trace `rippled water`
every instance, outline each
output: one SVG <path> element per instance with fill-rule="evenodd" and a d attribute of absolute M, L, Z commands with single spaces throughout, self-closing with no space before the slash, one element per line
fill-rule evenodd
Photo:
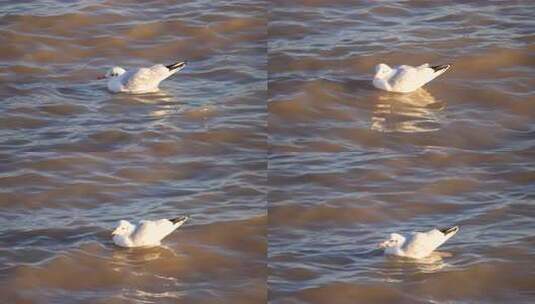
<path fill-rule="evenodd" d="M 530 1 L 450 1 L 446 2 L 313 0 L 285 1 L 238 0 L 224 1 L 50 1 L 4 2 L 0 5 L 0 277 L 0 303 L 348 303 L 531 303 L 535 298 L 535 207 L 534 41 L 535 7 Z M 115 64 L 128 68 L 188 59 L 189 66 L 161 84 L 161 92 L 141 95 L 110 94 L 96 77 Z M 440 249 L 451 257 L 432 256 L 421 261 L 387 258 L 376 247 L 391 232 L 405 233 L 458 223 L 462 230 Z M 189 214 L 192 218 L 158 248 L 122 250 L 111 243 L 110 233 L 117 220 L 168 217 Z M 390 94 L 373 89 L 370 82 L 374 66 L 381 61 L 390 64 L 452 64 L 452 68 L 424 88 L 409 94 Z"/>
<path fill-rule="evenodd" d="M 534 205 L 535 191 L 535 105 L 533 101 L 535 6 L 530 2 L 487 2 L 483 1 L 429 2 L 277 1 L 272 10 L 269 25 L 269 105 L 268 130 L 270 154 L 269 163 L 269 295 L 273 303 L 531 303 L 535 297 Z M 453 255 L 442 259 L 434 257 L 419 262 L 385 258 L 376 245 L 392 232 L 424 231 L 432 227 L 459 224 L 462 230 L 440 249 Z M 421 90 L 410 94 L 390 94 L 375 90 L 370 83 L 374 65 L 380 62 L 391 64 L 452 63 L 451 69 Z"/>
<path fill-rule="evenodd" d="M 265 303 L 266 251 L 266 212 L 265 208 L 266 166 L 266 10 L 263 1 L 232 1 L 215 4 L 211 1 L 82 1 L 77 3 L 53 1 L 37 1 L 27 4 L 2 4 L 0 23 L 0 112 L 0 303 Z M 188 67 L 161 84 L 161 93 L 141 95 L 110 94 L 102 81 L 94 80 L 111 66 L 135 67 L 157 63 L 169 64 L 178 60 L 188 60 Z M 120 250 L 111 243 L 110 232 L 119 219 L 165 218 L 184 214 L 192 215 L 190 221 L 164 241 L 165 247 L 143 250 Z"/>

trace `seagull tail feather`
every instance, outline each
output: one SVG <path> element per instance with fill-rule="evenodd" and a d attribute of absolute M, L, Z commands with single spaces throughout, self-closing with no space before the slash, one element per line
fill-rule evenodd
<path fill-rule="evenodd" d="M 169 69 L 169 71 L 173 71 L 178 69 L 179 70 L 185 67 L 187 63 L 187 61 L 180 61 L 182 62 L 177 62 L 169 65 L 165 65 L 167 66 L 165 67 Z"/>
<path fill-rule="evenodd" d="M 442 228 L 438 230 L 440 231 L 445 235 L 447 235 L 453 232 L 457 232 L 459 229 L 459 227 L 457 226 L 451 226 L 453 227 Z"/>
<path fill-rule="evenodd" d="M 179 223 L 184 222 L 189 219 L 189 216 L 181 216 L 179 217 L 178 217 L 170 219 L 168 220 L 170 221 L 174 224 L 175 224 Z"/>
<path fill-rule="evenodd" d="M 429 67 L 432 69 L 436 72 L 444 72 L 448 69 L 449 69 L 451 65 L 447 64 L 443 65 L 441 65 L 433 66 Z"/>

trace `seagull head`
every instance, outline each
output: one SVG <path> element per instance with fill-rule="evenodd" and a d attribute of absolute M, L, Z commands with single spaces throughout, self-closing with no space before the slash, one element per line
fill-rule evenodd
<path fill-rule="evenodd" d="M 375 69 L 376 75 L 375 73 L 375 78 L 382 78 L 391 73 L 392 71 L 392 70 L 387 64 L 381 63 L 377 65 L 376 65 Z"/>
<path fill-rule="evenodd" d="M 105 75 L 103 76 L 98 77 L 97 79 L 108 79 L 120 76 L 121 75 L 127 71 L 122 68 L 117 66 L 112 68 L 111 68 L 107 71 Z"/>
<path fill-rule="evenodd" d="M 131 233 L 133 231 L 134 227 L 131 223 L 125 220 L 120 220 L 117 227 L 112 233 L 112 235 L 127 235 Z"/>
<path fill-rule="evenodd" d="M 387 240 L 379 244 L 379 248 L 394 248 L 401 247 L 405 241 L 405 237 L 397 233 L 393 233 L 391 234 L 390 235 L 390 239 Z"/>

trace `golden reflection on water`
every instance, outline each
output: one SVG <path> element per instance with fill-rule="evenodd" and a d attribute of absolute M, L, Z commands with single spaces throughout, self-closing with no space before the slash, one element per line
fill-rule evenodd
<path fill-rule="evenodd" d="M 167 116 L 183 114 L 186 118 L 197 119 L 205 119 L 215 114 L 216 112 L 215 106 L 209 105 L 205 105 L 197 107 L 191 106 L 186 106 L 176 99 L 176 96 L 172 95 L 165 90 L 161 90 L 153 93 L 133 95 L 129 96 L 130 100 L 139 103 L 157 105 L 156 109 L 150 112 L 150 116 L 162 118 Z"/>
<path fill-rule="evenodd" d="M 162 246 L 150 248 L 121 248 L 115 247 L 111 257 L 116 264 L 122 266 L 126 265 L 137 264 L 154 261 L 163 258 L 171 256 L 176 256 L 175 251 L 171 248 L 167 246 Z"/>
<path fill-rule="evenodd" d="M 443 258 L 451 255 L 449 253 L 441 252 L 433 252 L 430 256 L 419 259 L 387 256 L 385 263 L 385 276 L 384 280 L 388 282 L 403 282 L 404 279 L 399 277 L 408 274 L 430 274 L 439 272 L 447 268 L 449 264 L 445 262 Z"/>
<path fill-rule="evenodd" d="M 446 107 L 443 103 L 436 100 L 432 94 L 422 88 L 414 92 L 408 94 L 384 93 L 378 96 L 371 120 L 371 129 L 375 131 L 384 132 L 394 132 L 413 133 L 439 131 L 441 124 L 439 113 Z"/>
<path fill-rule="evenodd" d="M 164 117 L 170 115 L 175 114 L 180 112 L 179 107 L 176 105 L 164 105 L 160 107 L 159 106 L 158 110 L 155 110 L 150 113 L 152 115 L 150 116 L 159 117 Z"/>
<path fill-rule="evenodd" d="M 175 97 L 164 90 L 159 90 L 159 91 L 151 93 L 145 94 L 132 94 L 128 95 L 129 99 L 132 101 L 148 104 L 154 104 L 168 102 L 174 102 L 173 97 Z"/>
<path fill-rule="evenodd" d="M 265 273 L 242 265 L 262 265 L 264 257 L 262 249 L 265 221 L 251 224 L 247 220 L 265 212 L 265 146 L 258 143 L 267 137 L 263 121 L 254 118 L 265 116 L 266 7 L 264 2 L 255 0 L 224 3 L 201 1 L 112 2 L 88 0 L 81 4 L 7 1 L 0 17 L 2 66 L 0 70 L 3 117 L 0 121 L 2 149 L 0 153 L 1 212 L 25 221 L 7 221 L 0 234 L 0 247 L 10 248 L 0 259 L 0 302 L 87 303 L 150 303 L 173 302 L 183 293 L 182 303 L 263 303 Z M 169 238 L 165 242 L 174 248 L 124 249 L 111 246 L 109 233 L 87 225 L 88 221 L 98 226 L 124 218 L 166 218 L 176 208 L 182 213 L 203 215 L 194 224 L 203 225 L 233 223 L 237 228 L 219 231 L 217 240 L 189 255 L 186 244 L 173 244 Z M 94 79 L 115 64 L 128 69 L 162 63 L 167 64 L 180 59 L 192 62 L 186 70 L 162 82 L 160 91 L 148 94 L 111 94 L 106 88 L 106 82 Z M 200 230 L 196 235 L 207 243 L 213 240 L 213 233 Z M 244 240 L 254 239 L 253 245 L 243 244 L 235 231 L 245 231 Z M 220 282 L 232 281 L 223 290 Z M 34 218 L 30 227 L 24 223 Z M 225 254 L 230 246 L 232 254 Z M 36 207 L 43 210 L 34 214 Z"/>
<path fill-rule="evenodd" d="M 185 292 L 177 291 L 154 292 L 149 292 L 137 289 L 133 292 L 132 296 L 133 296 L 137 298 L 140 298 L 138 297 L 151 299 L 158 298 L 164 299 L 165 298 L 174 299 L 178 299 L 183 297 L 187 294 Z M 150 301 L 144 302 L 146 303 L 154 303 L 156 302 Z"/>
<path fill-rule="evenodd" d="M 215 106 L 202 106 L 193 108 L 191 107 L 181 107 L 176 104 L 167 104 L 169 105 L 163 104 L 158 109 L 151 112 L 151 116 L 158 117 L 162 117 L 179 114 L 182 114 L 188 118 L 195 119 L 202 119 L 202 120 L 206 119 L 210 116 L 213 116 L 215 112 Z"/>
<path fill-rule="evenodd" d="M 187 119 L 200 120 L 204 120 L 215 115 L 217 112 L 215 106 L 211 105 L 194 106 L 183 104 L 173 95 L 164 90 L 159 90 L 161 91 L 144 94 L 128 95 L 129 102 L 133 102 L 151 105 L 155 105 L 155 109 L 150 112 L 150 116 L 157 118 L 162 118 L 175 115 L 181 115 Z M 199 104 L 203 104 L 201 101 Z"/>

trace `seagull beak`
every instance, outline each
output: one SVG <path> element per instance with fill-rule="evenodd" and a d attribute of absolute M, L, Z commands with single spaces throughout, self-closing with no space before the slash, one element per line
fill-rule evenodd
<path fill-rule="evenodd" d="M 97 80 L 107 79 L 106 78 L 106 76 L 97 76 Z"/>
<path fill-rule="evenodd" d="M 382 249 L 387 247 L 388 241 L 386 241 L 379 243 L 377 246 L 377 247 Z"/>
<path fill-rule="evenodd" d="M 112 237 L 113 235 L 117 235 L 118 234 L 117 230 L 115 230 L 111 233 Z"/>

